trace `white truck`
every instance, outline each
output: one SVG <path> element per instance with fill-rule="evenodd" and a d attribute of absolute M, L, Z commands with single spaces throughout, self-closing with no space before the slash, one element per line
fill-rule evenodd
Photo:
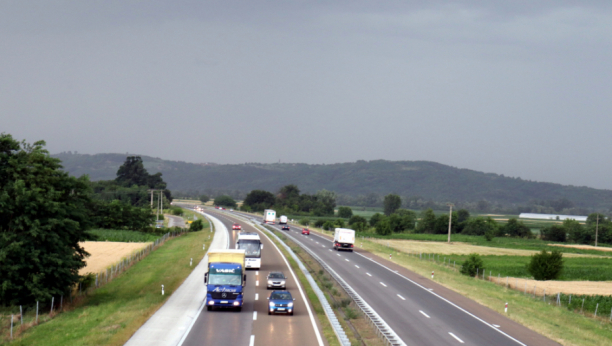
<path fill-rule="evenodd" d="M 279 224 L 287 224 L 288 220 L 287 216 L 283 215 L 281 215 L 279 219 Z"/>
<path fill-rule="evenodd" d="M 276 220 L 276 213 L 275 211 L 270 209 L 266 209 L 263 213 L 263 219 L 262 223 L 267 224 L 275 224 Z"/>
<path fill-rule="evenodd" d="M 355 239 L 355 231 L 351 229 L 339 228 L 335 228 L 335 230 L 333 242 L 333 246 L 335 250 L 348 250 L 352 252 L 354 247 Z"/>

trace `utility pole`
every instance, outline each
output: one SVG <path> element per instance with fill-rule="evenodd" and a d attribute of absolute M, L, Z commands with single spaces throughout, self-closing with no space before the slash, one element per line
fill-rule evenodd
<path fill-rule="evenodd" d="M 598 245 L 598 225 L 599 217 L 599 213 L 597 213 L 596 229 L 595 244 L 596 248 Z"/>
<path fill-rule="evenodd" d="M 449 208 L 450 206 L 449 217 L 448 235 L 448 243 L 450 243 L 451 237 L 451 232 L 452 214 L 452 209 L 454 205 L 455 204 L 449 203 L 448 204 Z"/>

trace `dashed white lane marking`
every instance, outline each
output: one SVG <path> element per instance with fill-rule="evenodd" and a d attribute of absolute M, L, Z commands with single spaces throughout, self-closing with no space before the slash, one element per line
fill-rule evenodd
<path fill-rule="evenodd" d="M 339 254 L 337 254 L 337 256 L 342 256 Z"/>
<path fill-rule="evenodd" d="M 461 343 L 464 343 L 462 340 L 452 333 L 450 332 L 448 333 L 454 338 Z"/>
<path fill-rule="evenodd" d="M 254 343 L 255 335 L 251 335 L 250 339 L 249 346 L 254 346 Z"/>
<path fill-rule="evenodd" d="M 397 295 L 398 297 L 403 300 L 406 300 L 404 297 L 398 294 Z"/>
<path fill-rule="evenodd" d="M 253 314 L 253 320 L 257 320 L 257 311 L 254 311 Z"/>
<path fill-rule="evenodd" d="M 500 325 L 492 324 L 492 326 L 496 328 L 500 328 Z"/>
<path fill-rule="evenodd" d="M 255 298 L 255 300 L 258 300 L 258 293 L 256 293 Z"/>
<path fill-rule="evenodd" d="M 332 249 L 329 249 L 329 251 L 332 251 Z"/>
<path fill-rule="evenodd" d="M 365 273 L 369 276 L 373 276 L 369 273 Z"/>
<path fill-rule="evenodd" d="M 315 242 L 318 244 L 319 244 L 319 242 Z"/>
<path fill-rule="evenodd" d="M 379 283 L 385 287 L 387 287 L 387 285 L 382 282 Z"/>
<path fill-rule="evenodd" d="M 349 262 L 348 258 L 347 260 L 346 258 L 345 261 Z"/>
<path fill-rule="evenodd" d="M 259 275 L 259 271 L 256 271 L 256 275 Z"/>
<path fill-rule="evenodd" d="M 355 265 L 356 268 L 361 268 L 357 265 Z"/>
<path fill-rule="evenodd" d="M 256 280 L 256 286 L 259 286 L 259 282 L 260 281 Z"/>
<path fill-rule="evenodd" d="M 325 247 L 325 245 L 322 245 L 322 247 Z M 330 251 L 331 251 L 331 250 L 330 249 Z"/>
<path fill-rule="evenodd" d="M 425 313 L 421 310 L 418 311 L 426 317 L 429 318 L 431 317 Z"/>

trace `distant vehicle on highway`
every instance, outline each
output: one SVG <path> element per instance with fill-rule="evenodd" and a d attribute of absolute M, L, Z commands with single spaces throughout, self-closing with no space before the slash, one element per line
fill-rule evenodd
<path fill-rule="evenodd" d="M 294 310 L 294 299 L 289 291 L 274 291 L 268 298 L 268 314 L 270 315 L 278 313 L 285 313 L 293 316 Z"/>
<path fill-rule="evenodd" d="M 283 215 L 281 215 L 279 219 L 279 224 L 287 224 L 288 220 L 287 216 Z"/>
<path fill-rule="evenodd" d="M 204 282 L 207 290 L 205 303 L 209 312 L 215 307 L 235 308 L 240 311 L 244 302 L 243 297 L 243 291 L 246 281 L 246 274 L 243 275 L 245 267 L 245 250 L 210 250 L 208 253 L 208 271 L 204 277 Z"/>
<path fill-rule="evenodd" d="M 288 224 L 283 224 L 285 225 L 282 225 L 281 229 L 284 230 L 290 230 L 290 228 Z"/>
<path fill-rule="evenodd" d="M 333 245 L 334 249 L 338 250 L 346 250 L 353 251 L 355 240 L 355 231 L 351 229 L 339 228 L 335 228 L 334 238 L 333 241 Z"/>
<path fill-rule="evenodd" d="M 309 229 L 305 228 L 303 228 L 302 231 L 302 233 L 300 234 L 305 235 L 310 235 L 310 233 Z"/>
<path fill-rule="evenodd" d="M 240 249 L 245 250 L 246 264 L 246 268 L 257 268 L 257 269 L 261 267 L 261 250 L 263 249 L 263 245 L 258 234 L 254 232 L 238 232 L 238 239 L 236 242 L 236 249 Z"/>
<path fill-rule="evenodd" d="M 234 223 L 232 227 L 232 230 L 240 230 L 242 229 L 240 224 L 236 223 Z"/>
<path fill-rule="evenodd" d="M 262 223 L 267 224 L 275 224 L 276 220 L 276 213 L 275 211 L 270 209 L 266 209 L 263 213 L 263 219 Z"/>
<path fill-rule="evenodd" d="M 268 289 L 272 288 L 274 289 L 278 288 L 279 289 L 286 289 L 286 278 L 283 272 L 270 272 L 267 277 L 267 287 Z"/>

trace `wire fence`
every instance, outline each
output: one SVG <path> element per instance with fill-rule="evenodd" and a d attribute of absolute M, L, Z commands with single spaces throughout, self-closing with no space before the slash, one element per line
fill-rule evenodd
<path fill-rule="evenodd" d="M 50 320 L 58 314 L 69 309 L 75 304 L 94 291 L 112 281 L 118 277 L 134 264 L 145 258 L 151 253 L 156 250 L 168 240 L 188 232 L 187 228 L 179 231 L 168 232 L 144 248 L 133 253 L 121 259 L 101 272 L 87 275 L 76 285 L 72 289 L 66 297 L 63 295 L 51 297 L 49 301 L 37 301 L 33 306 L 14 306 L 3 308 L 0 313 L 0 326 L 7 331 L 0 334 L 0 341 L 4 339 L 12 340 L 16 335 L 20 334 L 30 327 Z"/>

